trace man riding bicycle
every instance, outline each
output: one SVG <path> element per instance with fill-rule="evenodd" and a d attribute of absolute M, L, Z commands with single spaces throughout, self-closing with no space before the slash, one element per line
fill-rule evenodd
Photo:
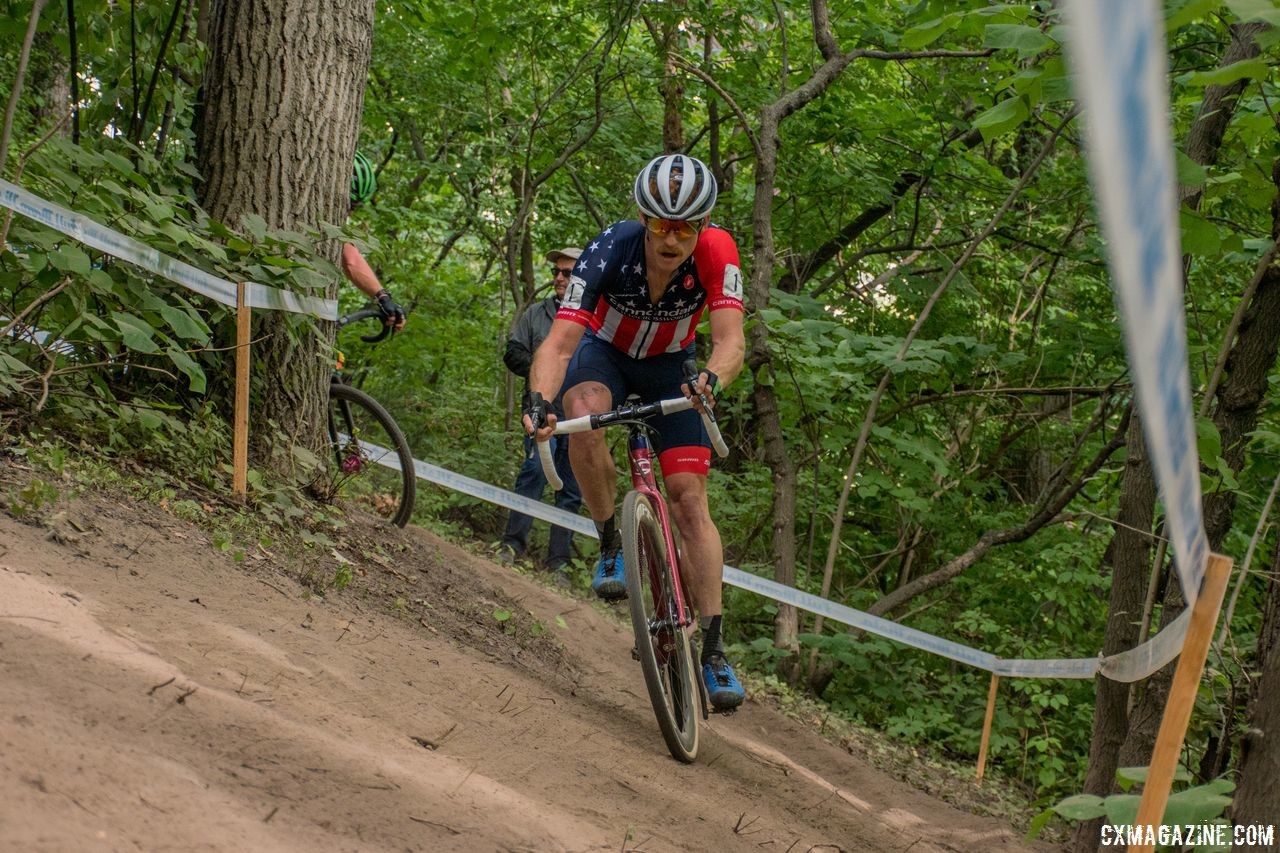
<path fill-rule="evenodd" d="M 700 417 L 702 395 L 712 407 L 717 393 L 741 372 L 744 354 L 742 283 L 737 246 L 728 233 L 708 221 L 717 196 L 716 180 L 704 162 L 678 153 L 654 158 L 638 175 L 633 188 L 640 219 L 615 223 L 592 240 L 578 261 L 560 309 L 532 364 L 525 429 L 542 441 L 549 439 L 556 417 L 547 404 L 563 390 L 563 409 L 568 419 L 608 411 L 635 392 L 645 403 L 681 394 L 693 397 L 695 409 L 654 418 L 661 465 L 675 522 L 682 536 L 682 554 L 688 591 L 699 614 L 703 638 L 701 668 L 710 701 L 718 711 L 732 710 L 744 700 L 744 691 L 725 657 L 722 641 L 723 545 L 709 512 L 706 481 L 710 465 L 710 441 Z M 590 431 L 570 436 L 569 460 L 600 537 L 601 551 L 591 588 L 602 598 L 613 601 L 626 596 L 620 533 L 615 522 L 617 487 L 614 464 L 602 432 Z M 681 365 L 694 354 L 694 339 L 699 319 L 706 308 L 710 311 L 712 351 L 692 390 L 685 384 Z"/>
<path fill-rule="evenodd" d="M 350 242 L 342 246 L 341 267 L 344 273 L 359 289 L 376 302 L 383 316 L 384 323 L 393 327 L 395 331 L 401 330 L 406 322 L 406 312 L 381 285 L 376 274 L 356 246 Z M 354 159 L 353 174 L 350 192 L 350 211 L 354 211 L 361 204 L 371 199 L 378 187 L 373 165 L 364 154 L 357 152 Z"/>

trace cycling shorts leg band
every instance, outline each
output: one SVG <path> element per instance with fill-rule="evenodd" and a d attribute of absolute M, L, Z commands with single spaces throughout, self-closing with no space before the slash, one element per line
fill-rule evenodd
<path fill-rule="evenodd" d="M 659 455 L 659 463 L 665 478 L 678 473 L 693 473 L 704 477 L 708 475 L 711 459 L 711 452 L 709 447 L 701 446 L 682 446 L 663 450 Z"/>

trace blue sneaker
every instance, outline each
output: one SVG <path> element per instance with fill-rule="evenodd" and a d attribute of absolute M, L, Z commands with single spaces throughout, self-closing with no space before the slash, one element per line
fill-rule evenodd
<path fill-rule="evenodd" d="M 626 598 L 627 594 L 623 565 L 623 556 L 620 546 L 615 546 L 602 553 L 597 563 L 592 583 L 592 589 L 598 597 L 607 601 L 614 601 Z"/>
<path fill-rule="evenodd" d="M 734 710 L 744 701 L 745 692 L 726 659 L 721 655 L 714 655 L 702 662 L 702 675 L 709 701 L 716 712 L 726 712 Z"/>

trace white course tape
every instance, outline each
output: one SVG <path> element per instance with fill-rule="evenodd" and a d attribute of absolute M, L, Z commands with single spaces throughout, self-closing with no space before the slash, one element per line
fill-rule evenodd
<path fill-rule="evenodd" d="M 186 263 L 167 256 L 135 239 L 119 233 L 81 215 L 41 198 L 10 182 L 0 179 L 0 205 L 41 223 L 101 251 L 141 267 L 225 305 L 235 307 L 237 285 L 205 272 Z M 337 301 L 301 295 L 250 282 L 247 299 L 250 307 L 311 314 L 321 319 L 336 320 L 338 315 Z"/>
<path fill-rule="evenodd" d="M 1167 52 L 1160 5 L 1154 0 L 1073 0 L 1068 6 L 1069 48 L 1078 96 L 1083 104 L 1089 168 L 1108 245 L 1108 254 L 1149 454 L 1163 501 L 1174 558 L 1188 606 L 1196 599 L 1209 554 L 1201 512 L 1199 469 L 1192 412 L 1182 284 L 1178 211 L 1169 111 Z"/>
<path fill-rule="evenodd" d="M 1067 659 L 1006 659 L 855 609 L 726 565 L 723 570 L 725 583 L 906 645 L 1007 677 L 1090 679 L 1100 671 L 1115 681 L 1129 682 L 1144 678 L 1180 652 L 1189 610 L 1147 643 L 1116 656 Z M 417 459 L 413 460 L 417 478 L 511 509 L 594 538 L 598 535 L 589 519 Z M 369 457 L 385 467 L 400 470 L 397 454 L 363 440 L 359 443 Z"/>

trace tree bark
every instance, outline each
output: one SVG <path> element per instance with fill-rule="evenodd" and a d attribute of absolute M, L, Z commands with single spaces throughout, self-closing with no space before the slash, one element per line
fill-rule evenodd
<path fill-rule="evenodd" d="M 1255 664 L 1262 674 L 1251 686 L 1246 714 L 1247 724 L 1240 746 L 1239 785 L 1235 795 L 1233 815 L 1236 824 L 1273 823 L 1280 804 L 1280 702 L 1276 698 L 1280 693 L 1280 574 L 1280 539 L 1278 539 L 1271 564 L 1270 580 L 1255 652 Z M 1259 295 L 1268 283 L 1272 290 L 1280 290 L 1280 262 L 1272 262 L 1258 290 Z M 1273 201 L 1273 240 L 1280 238 L 1280 197 Z M 1280 189 L 1280 159 L 1273 166 L 1273 181 Z M 1275 352 L 1273 348 L 1270 355 L 1274 361 Z M 1244 337 L 1243 322 L 1240 337 Z"/>
<path fill-rule="evenodd" d="M 208 0 L 200 10 L 209 49 L 197 122 L 197 165 L 204 178 L 199 200 L 212 217 L 238 227 L 244 214 L 260 215 L 270 228 L 309 229 L 323 222 L 343 223 L 348 211 L 349 184 L 371 52 L 375 0 L 335 0 L 322 6 L 300 0 Z M 251 431 L 259 463 L 281 472 L 292 468 L 291 448 L 296 445 L 320 451 L 330 367 L 323 355 L 334 331 L 327 322 L 315 329 L 282 312 L 263 312 L 254 325 L 260 382 Z M 336 262 L 340 246 L 334 244 L 322 248 Z M 324 295 L 334 297 L 339 283 L 335 279 Z"/>
<path fill-rule="evenodd" d="M 1102 561 L 1112 569 L 1109 611 L 1102 651 L 1104 655 L 1116 654 L 1137 645 L 1146 583 L 1149 571 L 1156 486 L 1148 459 L 1139 415 L 1131 418 L 1126 442 L 1127 450 L 1119 512 L 1114 534 Z M 1095 703 L 1088 767 L 1083 792 L 1104 797 L 1112 792 L 1119 763 L 1119 752 L 1128 728 L 1128 707 L 1129 685 L 1100 677 L 1095 682 Z M 1093 853 L 1097 848 L 1102 818 L 1078 823 L 1072 841 L 1073 849 L 1079 853 Z"/>
<path fill-rule="evenodd" d="M 1277 812 L 1280 808 L 1280 702 L 1276 698 L 1280 693 L 1280 583 L 1276 573 L 1280 565 L 1280 539 L 1278 539 L 1271 563 L 1271 574 L 1262 623 L 1258 635 L 1257 658 L 1260 675 L 1251 685 L 1248 703 L 1247 724 L 1240 748 L 1239 783 L 1233 797 L 1232 816 L 1234 824 L 1274 824 Z"/>
<path fill-rule="evenodd" d="M 757 424 L 763 440 L 764 462 L 773 474 L 772 513 L 772 554 L 775 578 L 780 583 L 794 587 L 796 579 L 796 470 L 786 445 L 774 381 L 773 360 L 767 324 L 758 321 L 750 326 L 747 364 L 753 375 L 752 400 Z M 774 246 L 772 228 L 772 192 L 776 175 L 777 153 L 780 143 L 777 114 L 769 107 L 762 109 L 755 174 L 754 247 L 748 291 L 750 308 L 758 312 L 768 306 L 774 263 Z M 784 666 L 784 675 L 791 680 L 798 678 L 798 614 L 793 606 L 780 605 L 774 621 L 774 646 L 792 652 Z"/>
<path fill-rule="evenodd" d="M 1237 102 L 1249 81 L 1241 79 L 1226 85 L 1212 85 L 1207 87 L 1195 121 L 1188 132 L 1184 152 L 1195 162 L 1202 165 L 1214 162 Z M 1255 39 L 1267 26 L 1262 23 L 1233 24 L 1229 29 L 1230 42 L 1218 67 L 1223 67 L 1258 56 L 1261 51 Z M 1183 192 L 1183 202 L 1193 209 L 1198 209 L 1203 192 L 1201 187 Z"/>
<path fill-rule="evenodd" d="M 68 59 L 58 48 L 51 33 L 37 33 L 33 46 L 31 65 L 31 87 L 36 97 L 33 101 L 32 116 L 37 132 L 42 132 L 45 127 L 61 123 L 71 108 L 70 81 L 68 70 Z M 70 136 L 70 124 L 65 122 L 57 134 L 65 138 Z"/>

